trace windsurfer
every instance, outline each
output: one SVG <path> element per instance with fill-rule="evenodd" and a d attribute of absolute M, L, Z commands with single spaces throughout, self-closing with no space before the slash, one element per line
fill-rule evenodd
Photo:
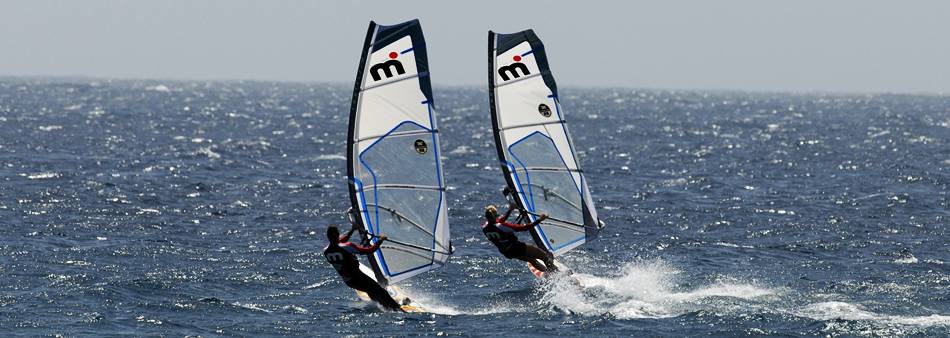
<path fill-rule="evenodd" d="M 360 271 L 356 254 L 369 255 L 376 251 L 387 238 L 385 235 L 379 236 L 379 240 L 373 245 L 360 245 L 349 242 L 350 237 L 357 228 L 355 224 L 346 234 L 341 236 L 337 227 L 331 224 L 327 229 L 327 237 L 329 244 L 323 252 L 326 259 L 336 270 L 347 286 L 365 293 L 373 300 L 387 309 L 393 311 L 402 311 L 399 303 L 382 287 L 370 277 Z"/>
<path fill-rule="evenodd" d="M 514 224 L 506 221 L 516 207 L 512 202 L 503 216 L 499 217 L 497 209 L 494 205 L 490 205 L 485 208 L 485 220 L 481 226 L 483 232 L 486 236 L 498 249 L 507 259 L 518 259 L 529 263 L 536 269 L 542 272 L 550 271 L 553 272 L 557 270 L 554 261 L 553 255 L 532 245 L 521 242 L 515 234 L 515 232 L 527 231 L 536 226 L 548 218 L 546 214 L 541 214 L 536 221 L 528 224 Z"/>

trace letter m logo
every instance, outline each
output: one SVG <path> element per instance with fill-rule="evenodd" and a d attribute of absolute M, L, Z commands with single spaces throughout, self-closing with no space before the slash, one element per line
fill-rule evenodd
<path fill-rule="evenodd" d="M 519 78 L 522 76 L 530 74 L 528 67 L 524 63 L 516 62 L 506 66 L 501 67 L 497 70 L 499 74 L 504 81 L 508 81 L 512 78 Z"/>
<path fill-rule="evenodd" d="M 492 231 L 488 232 L 486 232 L 486 236 L 490 239 L 497 240 L 501 239 L 501 235 L 496 232 Z"/>
<path fill-rule="evenodd" d="M 370 69 L 370 73 L 374 81 L 380 81 L 384 74 L 386 78 L 390 78 L 396 75 L 401 75 L 406 73 L 404 67 L 400 61 L 394 59 L 373 65 Z"/>

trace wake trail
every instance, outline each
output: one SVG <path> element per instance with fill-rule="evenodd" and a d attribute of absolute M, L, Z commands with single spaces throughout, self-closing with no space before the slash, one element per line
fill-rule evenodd
<path fill-rule="evenodd" d="M 699 311 L 706 311 L 721 314 L 774 313 L 821 321 L 845 320 L 870 322 L 874 325 L 929 327 L 934 326 L 950 327 L 950 316 L 938 314 L 916 316 L 912 315 L 891 315 L 872 312 L 859 304 L 836 301 L 817 301 L 812 297 L 783 288 L 775 288 L 734 280 L 726 280 L 691 288 L 680 287 L 682 272 L 660 260 L 626 263 L 618 274 L 603 276 L 576 272 L 570 276 L 562 276 L 541 282 L 539 287 L 540 303 L 554 310 L 586 316 L 609 316 L 619 319 L 668 318 Z M 572 278 L 583 287 L 578 288 Z"/>
<path fill-rule="evenodd" d="M 463 308 L 452 305 L 439 298 L 433 297 L 422 292 L 415 291 L 410 288 L 404 286 L 400 288 L 402 293 L 411 299 L 413 303 L 418 305 L 426 310 L 425 313 L 451 316 L 468 315 L 487 315 L 499 313 L 522 312 L 528 311 L 526 308 L 521 308 L 513 304 L 503 302 L 499 303 L 493 303 L 487 306 L 481 307 L 475 307 L 467 306 Z"/>
<path fill-rule="evenodd" d="M 950 316 L 940 314 L 916 315 L 894 315 L 877 313 L 859 304 L 842 301 L 829 301 L 827 297 L 843 299 L 839 296 L 825 294 L 818 296 L 792 290 L 727 278 L 697 286 L 683 286 L 684 273 L 661 260 L 627 262 L 617 273 L 606 275 L 576 272 L 570 275 L 558 275 L 538 282 L 534 293 L 538 297 L 532 300 L 525 299 L 497 300 L 483 304 L 462 306 L 404 286 L 400 290 L 430 314 L 453 316 L 466 315 L 490 315 L 500 313 L 518 313 L 555 311 L 584 316 L 607 316 L 622 320 L 672 318 L 702 311 L 723 315 L 741 316 L 749 314 L 775 314 L 825 322 L 850 321 L 866 323 L 874 327 L 950 327 Z"/>
<path fill-rule="evenodd" d="M 677 275 L 681 273 L 662 261 L 626 263 L 619 275 L 603 277 L 584 273 L 579 273 L 554 279 L 541 284 L 541 302 L 561 310 L 577 314 L 598 316 L 609 315 L 622 319 L 649 318 L 667 318 L 698 310 L 703 306 L 700 301 L 708 298 L 723 297 L 741 300 L 757 300 L 780 295 L 783 291 L 750 284 L 720 282 L 690 290 L 676 290 Z M 574 278 L 583 288 L 577 288 L 568 278 Z"/>

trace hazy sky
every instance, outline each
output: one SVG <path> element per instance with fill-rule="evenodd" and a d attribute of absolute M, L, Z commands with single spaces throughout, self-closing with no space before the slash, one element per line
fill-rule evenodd
<path fill-rule="evenodd" d="M 247 79 L 352 82 L 369 19 L 387 25 L 419 17 L 426 35 L 433 81 L 438 84 L 486 86 L 487 29 L 509 33 L 533 27 L 546 45 L 553 72 L 561 86 L 620 86 L 646 88 L 876 92 L 880 91 L 950 93 L 950 1 L 616 1 L 412 1 L 73 1 L 1 0 L 0 5 L 0 75 L 35 75 L 194 79 Z"/>

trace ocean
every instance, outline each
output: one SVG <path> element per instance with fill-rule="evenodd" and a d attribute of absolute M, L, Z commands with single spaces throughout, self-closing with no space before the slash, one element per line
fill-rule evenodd
<path fill-rule="evenodd" d="M 607 226 L 600 238 L 560 258 L 584 286 L 581 290 L 564 281 L 538 282 L 522 262 L 503 259 L 478 228 L 485 204 L 505 204 L 500 192 L 505 183 L 497 163 L 485 87 L 434 87 L 440 129 L 452 236 L 456 251 L 446 267 L 407 280 L 402 289 L 433 313 L 388 313 L 358 300 L 321 256 L 327 224 L 344 224 L 348 201 L 344 152 L 352 84 L 17 78 L 1 78 L 0 87 L 0 336 L 15 336 L 451 336 L 625 336 L 648 337 L 701 336 L 876 336 L 950 336 L 950 97 L 918 95 L 806 94 L 651 90 L 624 88 L 562 88 L 559 95 L 596 205 Z"/>

